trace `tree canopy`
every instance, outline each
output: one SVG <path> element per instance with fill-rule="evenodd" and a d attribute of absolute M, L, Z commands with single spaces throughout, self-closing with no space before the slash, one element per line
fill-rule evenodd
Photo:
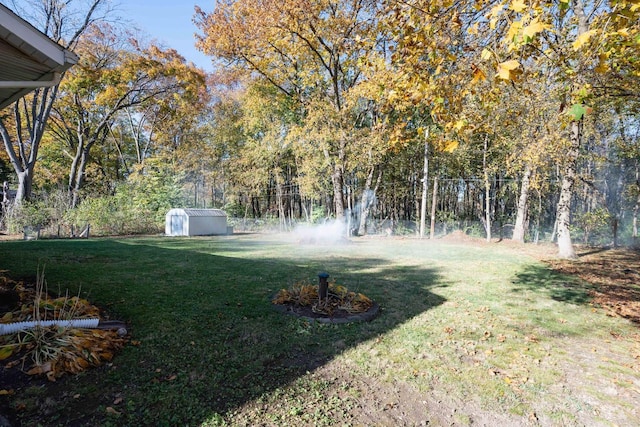
<path fill-rule="evenodd" d="M 289 0 L 278 2 L 255 0 L 221 0 L 210 13 L 196 7 L 194 21 L 200 32 L 195 42 L 212 60 L 216 70 L 208 76 L 187 64 L 177 52 L 144 43 L 126 31 L 91 20 L 73 42 L 82 62 L 69 72 L 58 89 L 45 141 L 39 189 L 53 191 L 53 181 L 65 186 L 72 207 L 94 197 L 114 195 L 118 186 L 162 173 L 169 174 L 181 188 L 185 205 L 223 207 L 235 216 L 274 219 L 280 228 L 290 228 L 295 221 L 335 217 L 349 225 L 347 234 L 416 232 L 423 236 L 427 211 L 431 213 L 431 229 L 446 232 L 454 227 L 492 237 L 492 232 L 519 241 L 557 239 L 562 257 L 573 257 L 573 240 L 636 238 L 640 201 L 638 133 L 640 25 L 640 5 L 637 1 L 407 0 Z M 4 124 L 8 134 L 30 120 L 24 115 Z"/>

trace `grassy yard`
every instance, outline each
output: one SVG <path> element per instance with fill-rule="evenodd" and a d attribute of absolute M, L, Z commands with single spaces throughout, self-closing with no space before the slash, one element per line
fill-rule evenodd
<path fill-rule="evenodd" d="M 558 274 L 514 246 L 501 243 L 430 242 L 413 239 L 360 239 L 340 244 L 302 244 L 288 237 L 255 234 L 207 238 L 144 238 L 0 242 L 0 267 L 15 279 L 35 280 L 36 272 L 44 266 L 49 291 L 80 293 L 115 319 L 126 321 L 132 341 L 108 365 L 50 383 L 38 382 L 2 397 L 23 425 L 111 425 L 118 426 L 313 425 L 636 425 L 640 420 L 640 340 L 637 324 L 607 314 L 589 300 L 587 283 Z M 381 314 L 371 322 L 328 325 L 280 314 L 269 301 L 278 290 L 299 282 L 316 282 L 318 271 L 328 271 L 333 281 L 369 296 L 381 305 Z"/>

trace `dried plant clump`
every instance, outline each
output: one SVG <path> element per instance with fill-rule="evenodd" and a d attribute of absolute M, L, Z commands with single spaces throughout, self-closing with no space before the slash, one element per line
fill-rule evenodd
<path fill-rule="evenodd" d="M 336 311 L 340 310 L 350 314 L 354 314 L 367 312 L 373 305 L 373 301 L 364 294 L 350 291 L 344 286 L 333 283 L 329 283 L 327 299 L 320 301 L 318 293 L 318 285 L 296 283 L 290 289 L 281 289 L 272 301 L 274 304 L 283 305 L 290 304 L 305 307 L 311 307 L 313 312 L 330 316 L 334 315 Z"/>
<path fill-rule="evenodd" d="M 67 373 L 78 373 L 90 367 L 95 367 L 111 360 L 116 351 L 123 347 L 127 339 L 110 330 L 69 328 L 65 327 L 36 325 L 35 327 L 0 337 L 0 361 L 7 361 L 5 368 L 18 366 L 29 375 L 45 375 L 51 382 Z M 79 296 L 69 297 L 68 292 L 62 297 L 52 298 L 48 295 L 43 273 L 39 272 L 35 287 L 30 287 L 21 282 L 16 282 L 4 276 L 0 280 L 3 289 L 18 296 L 18 300 L 12 309 L 6 311 L 0 319 L 0 323 L 29 322 L 39 322 L 47 320 L 67 320 L 85 318 L 100 318 L 100 310 Z"/>

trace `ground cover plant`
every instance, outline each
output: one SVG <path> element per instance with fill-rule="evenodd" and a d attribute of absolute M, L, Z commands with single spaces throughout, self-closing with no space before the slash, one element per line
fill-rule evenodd
<path fill-rule="evenodd" d="M 0 410 L 15 425 L 458 425 L 634 425 L 640 417 L 640 337 L 636 324 L 603 306 L 595 285 L 555 271 L 523 247 L 508 243 L 382 238 L 365 238 L 337 243 L 301 243 L 292 237 L 254 234 L 207 238 L 139 238 L 0 242 L 1 266 L 16 280 L 35 280 L 38 266 L 46 264 L 48 288 L 80 295 L 129 327 L 130 341 L 108 364 L 51 382 L 45 378 L 19 377 L 3 368 L 0 378 Z M 284 315 L 274 309 L 270 298 L 279 290 L 299 282 L 315 280 L 318 271 L 328 271 L 337 282 L 378 302 L 382 308 L 374 321 L 336 325 L 322 324 Z M 638 257 L 626 261 L 631 274 L 637 274 Z"/>

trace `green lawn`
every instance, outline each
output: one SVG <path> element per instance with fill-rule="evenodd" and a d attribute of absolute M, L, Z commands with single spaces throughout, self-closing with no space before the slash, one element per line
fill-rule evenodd
<path fill-rule="evenodd" d="M 293 239 L 258 234 L 205 238 L 144 238 L 0 242 L 0 266 L 15 279 L 33 279 L 44 265 L 49 291 L 80 293 L 115 319 L 126 321 L 133 341 L 108 365 L 41 387 L 32 387 L 1 399 L 10 399 L 25 425 L 201 425 L 391 425 L 505 423 L 520 425 L 632 425 L 640 419 L 640 348 L 637 328 L 625 320 L 611 317 L 589 303 L 587 284 L 557 275 L 513 246 L 432 242 L 413 239 L 360 239 L 335 245 L 300 244 Z M 318 271 L 329 271 L 332 280 L 367 295 L 380 304 L 382 313 L 371 322 L 336 325 L 319 324 L 281 314 L 272 307 L 269 297 L 299 281 L 316 282 Z"/>

